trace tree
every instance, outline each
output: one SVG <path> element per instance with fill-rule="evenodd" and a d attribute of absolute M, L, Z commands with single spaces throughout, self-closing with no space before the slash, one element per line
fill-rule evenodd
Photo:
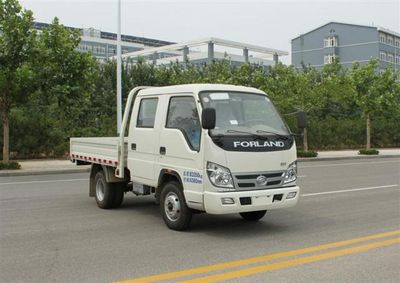
<path fill-rule="evenodd" d="M 301 72 L 296 70 L 291 66 L 286 66 L 282 64 L 278 64 L 270 69 L 262 89 L 271 95 L 278 107 L 282 113 L 292 113 L 300 111 L 303 111 L 307 113 L 319 108 L 324 104 L 324 98 L 319 95 L 316 89 L 320 83 L 320 73 L 312 68 L 306 68 Z M 305 151 L 308 151 L 308 138 L 307 127 L 303 131 L 303 146 Z"/>
<path fill-rule="evenodd" d="M 354 88 L 354 99 L 356 103 L 362 110 L 366 125 L 366 149 L 371 149 L 371 122 L 374 116 L 382 111 L 386 107 L 392 107 L 396 102 L 396 97 L 398 97 L 398 84 L 396 81 L 396 75 L 393 71 L 391 65 L 382 73 L 378 72 L 378 60 L 371 60 L 368 64 L 364 65 L 357 63 L 354 64 L 351 71 L 351 77 Z"/>
<path fill-rule="evenodd" d="M 319 72 L 320 78 L 315 86 L 315 92 L 322 101 L 317 107 L 313 109 L 309 116 L 310 125 L 313 125 L 308 134 L 313 137 L 312 143 L 320 148 L 333 143 L 339 148 L 348 142 L 347 136 L 357 136 L 355 128 L 351 129 L 351 125 L 349 124 L 349 120 L 354 123 L 358 124 L 359 116 L 358 108 L 354 103 L 352 99 L 353 95 L 353 88 L 346 69 L 341 67 L 342 66 L 336 61 L 330 64 L 326 64 Z"/>
<path fill-rule="evenodd" d="M 0 110 L 2 118 L 3 128 L 3 162 L 9 162 L 9 119 L 10 111 L 14 104 L 19 100 L 25 98 L 26 94 L 23 92 L 24 88 L 23 84 L 26 82 L 25 78 L 30 76 L 30 61 L 34 47 L 36 35 L 33 25 L 33 19 L 32 12 L 27 10 L 23 10 L 17 0 L 0 0 Z"/>
<path fill-rule="evenodd" d="M 59 138 L 62 142 L 57 145 L 59 152 L 66 152 L 68 147 L 68 137 L 72 135 L 80 135 L 85 134 L 85 130 L 89 130 L 93 115 L 90 115 L 91 94 L 95 94 L 95 82 L 98 78 L 98 64 L 90 53 L 82 53 L 76 50 L 80 40 L 80 35 L 79 31 L 67 28 L 60 24 L 56 17 L 51 24 L 43 30 L 36 42 L 36 53 L 34 67 L 36 90 L 32 97 L 36 103 L 48 117 L 48 121 L 52 124 L 54 132 L 58 132 Z"/>
<path fill-rule="evenodd" d="M 14 73 L 7 70 L 1 73 L 6 75 L 0 77 L 0 86 L 6 88 L 13 85 L 12 100 L 8 99 L 4 113 L 10 118 L 10 132 L 11 145 L 18 155 L 28 157 L 44 154 L 48 156 L 59 156 L 65 154 L 68 148 L 68 136 L 90 135 L 96 132 L 95 125 L 96 113 L 92 110 L 93 98 L 95 94 L 95 80 L 100 81 L 97 63 L 91 54 L 78 52 L 76 48 L 80 41 L 79 31 L 64 27 L 55 18 L 52 24 L 42 30 L 40 36 L 34 37 L 29 45 L 24 46 L 24 50 L 29 54 L 24 62 L 15 71 L 15 81 L 8 76 Z M 9 154 L 3 154 L 7 159 Z"/>

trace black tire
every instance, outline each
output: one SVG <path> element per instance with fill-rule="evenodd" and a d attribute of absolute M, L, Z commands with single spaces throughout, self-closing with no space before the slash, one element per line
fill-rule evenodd
<path fill-rule="evenodd" d="M 186 230 L 189 226 L 191 221 L 192 215 L 192 210 L 188 207 L 187 207 L 183 192 L 182 186 L 178 182 L 174 181 L 170 181 L 164 185 L 161 191 L 160 200 L 160 211 L 162 215 L 163 219 L 165 223 L 170 229 L 179 231 Z"/>
<path fill-rule="evenodd" d="M 265 210 L 261 210 L 263 211 L 259 211 L 247 212 L 239 213 L 243 219 L 245 219 L 247 221 L 251 221 L 255 222 L 259 220 L 263 217 L 264 217 L 267 211 Z"/>
<path fill-rule="evenodd" d="M 114 186 L 113 191 L 114 189 L 114 198 L 112 206 L 112 208 L 116 208 L 120 207 L 123 201 L 125 192 L 124 189 L 124 183 L 114 183 L 110 185 L 112 185 Z"/>
<path fill-rule="evenodd" d="M 108 209 L 113 208 L 113 206 L 115 198 L 115 191 L 112 183 L 107 183 L 103 171 L 98 171 L 95 177 L 95 198 L 98 206 L 103 209 Z"/>

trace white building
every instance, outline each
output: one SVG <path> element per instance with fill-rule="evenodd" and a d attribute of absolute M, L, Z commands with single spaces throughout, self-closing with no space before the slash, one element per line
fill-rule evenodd
<path fill-rule="evenodd" d="M 117 46 L 117 34 L 115 33 L 106 32 L 92 28 L 86 28 L 82 29 L 73 27 L 66 27 L 68 28 L 81 31 L 81 41 L 77 48 L 78 51 L 83 52 L 91 52 L 97 59 L 106 59 L 116 55 Z M 128 35 L 121 35 L 121 48 L 122 54 L 160 46 L 174 44 L 171 42 L 148 38 Z M 35 22 L 34 26 L 38 31 L 50 25 L 46 23 Z"/>

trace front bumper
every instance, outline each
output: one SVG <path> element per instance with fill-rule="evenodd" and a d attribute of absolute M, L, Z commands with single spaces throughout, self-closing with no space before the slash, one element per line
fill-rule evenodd
<path fill-rule="evenodd" d="M 204 206 L 207 213 L 214 214 L 225 214 L 245 212 L 276 209 L 294 206 L 298 203 L 300 189 L 297 185 L 292 187 L 288 187 L 263 190 L 243 191 L 221 192 L 204 192 Z M 232 198 L 235 202 L 232 204 L 222 204 L 222 198 Z M 296 192 L 296 196 L 290 199 L 286 199 L 287 195 L 292 192 Z M 250 198 L 251 203 L 248 202 Z"/>

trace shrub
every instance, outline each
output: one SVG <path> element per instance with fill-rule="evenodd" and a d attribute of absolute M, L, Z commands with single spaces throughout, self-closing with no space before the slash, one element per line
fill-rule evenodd
<path fill-rule="evenodd" d="M 375 149 L 360 149 L 359 152 L 360 155 L 378 155 L 379 153 L 379 151 Z"/>
<path fill-rule="evenodd" d="M 9 163 L 0 162 L 0 170 L 11 170 L 20 169 L 21 167 L 21 165 L 17 162 L 7 162 Z"/>
<path fill-rule="evenodd" d="M 317 157 L 318 153 L 316 151 L 308 150 L 310 151 L 298 150 L 297 152 L 297 156 L 299 157 L 303 157 L 307 158 L 312 157 Z"/>

